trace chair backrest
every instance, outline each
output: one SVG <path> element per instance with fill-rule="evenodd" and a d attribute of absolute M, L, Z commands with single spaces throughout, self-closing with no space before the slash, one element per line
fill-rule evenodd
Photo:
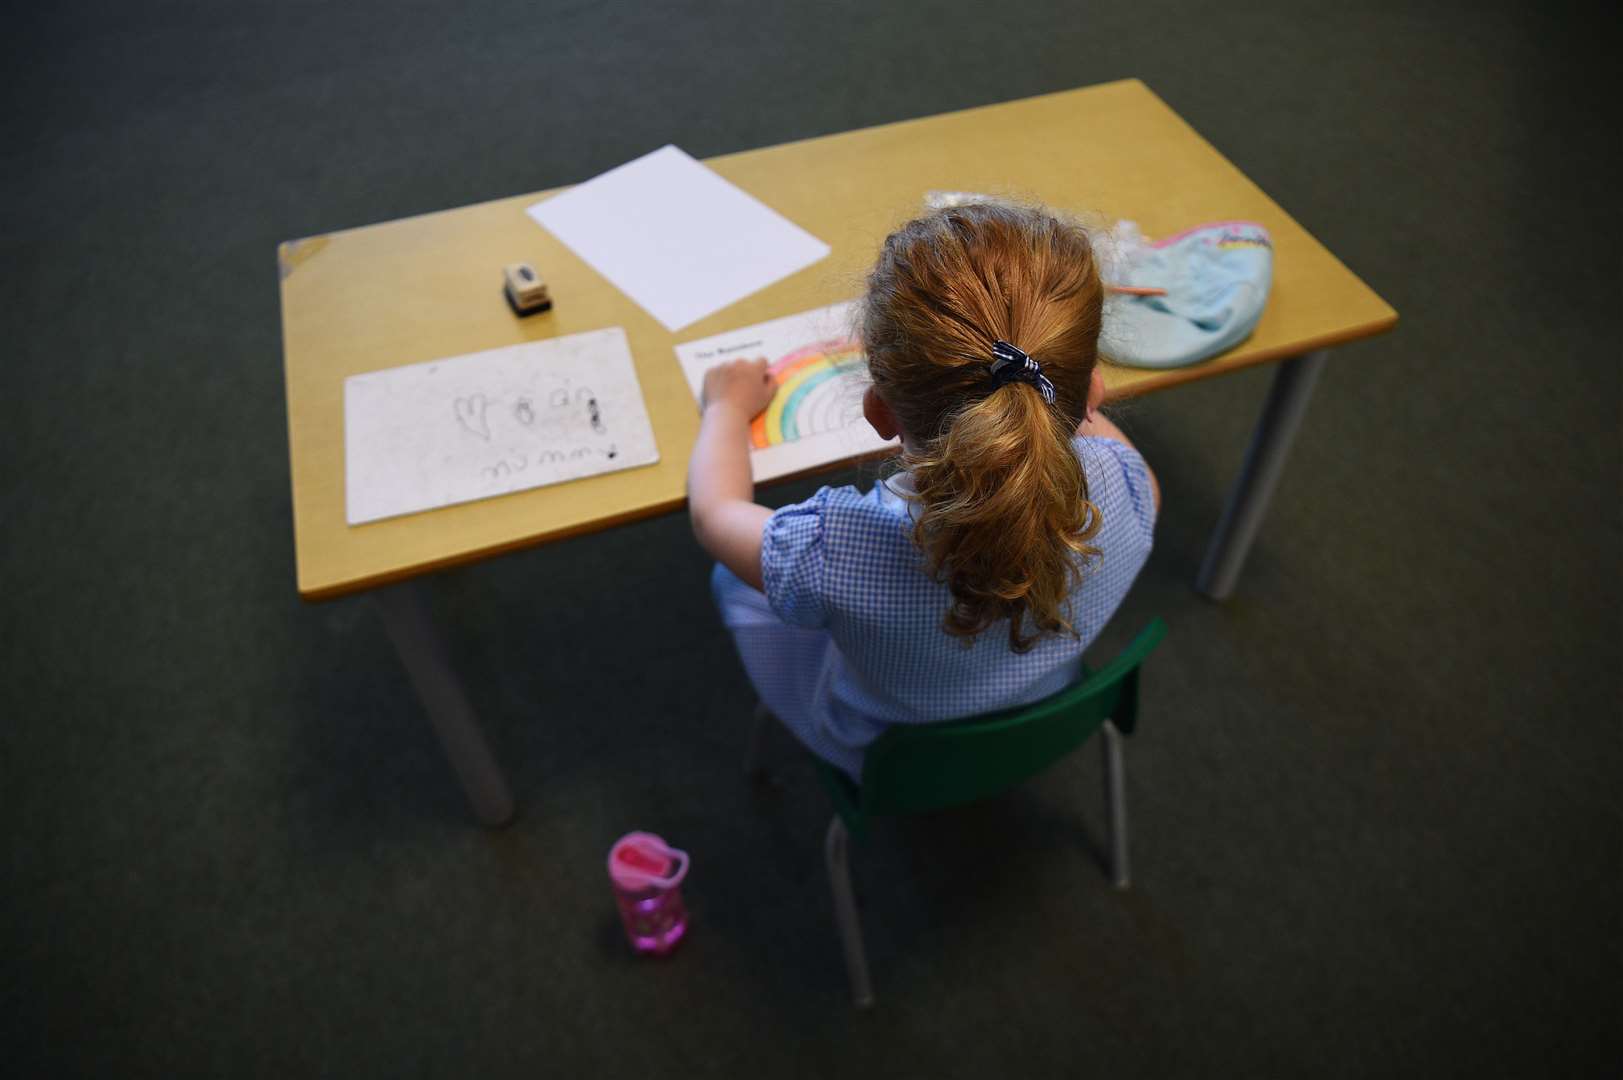
<path fill-rule="evenodd" d="M 1165 624 L 1157 617 L 1107 666 L 1043 701 L 1015 710 L 944 724 L 891 727 L 866 750 L 859 800 L 861 815 L 912 813 L 953 806 L 996 795 L 1028 779 L 1082 744 L 1109 718 L 1125 733 L 1132 732 L 1136 719 L 1138 671 L 1141 663 L 1166 633 Z"/>

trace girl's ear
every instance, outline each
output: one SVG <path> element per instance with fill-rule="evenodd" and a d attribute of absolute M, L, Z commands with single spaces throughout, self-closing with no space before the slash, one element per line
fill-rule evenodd
<path fill-rule="evenodd" d="M 863 399 L 863 415 L 882 439 L 889 440 L 897 437 L 902 433 L 894 413 L 879 395 L 876 388 L 870 385 L 865 392 Z"/>
<path fill-rule="evenodd" d="M 1086 404 L 1086 414 L 1085 419 L 1091 419 L 1092 415 L 1098 410 L 1103 401 L 1105 394 L 1105 385 L 1097 363 L 1092 370 Z"/>

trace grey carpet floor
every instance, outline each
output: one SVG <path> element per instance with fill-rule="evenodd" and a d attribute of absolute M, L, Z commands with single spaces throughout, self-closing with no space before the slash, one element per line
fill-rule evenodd
<path fill-rule="evenodd" d="M 59 4 L 10 13 L 4 41 L 3 296 L 0 300 L 0 822 L 0 1071 L 16 1076 L 835 1076 L 1579 1075 L 1618 1061 L 1623 845 L 1619 824 L 1623 407 L 1614 324 L 1617 260 L 1596 253 L 1619 223 L 1601 8 L 1494 4 L 674 4 L 304 3 Z M 1099 766 L 1091 752 L 992 805 L 882 828 L 856 860 L 881 1005 L 850 1011 L 818 858 L 827 805 L 806 762 L 777 746 L 779 788 L 751 789 L 736 774 L 751 696 L 707 601 L 706 566 L 680 518 L 660 519 L 442 575 L 431 595 L 522 806 L 507 830 L 475 829 L 368 602 L 301 603 L 295 595 L 274 248 L 278 241 L 576 181 L 670 140 L 702 156 L 1129 76 L 1141 77 L 1402 313 L 1396 333 L 1339 351 L 1327 371 L 1235 600 L 1211 605 L 1189 585 L 1268 382 L 1259 371 L 1140 400 L 1120 414 L 1159 472 L 1167 498 L 1153 558 L 1099 654 L 1157 613 L 1172 629 L 1147 673 L 1143 726 L 1129 753 L 1137 884 L 1118 895 L 1100 874 Z M 622 947 L 601 866 L 608 843 L 632 827 L 657 829 L 693 852 L 691 939 L 665 963 L 636 962 Z"/>

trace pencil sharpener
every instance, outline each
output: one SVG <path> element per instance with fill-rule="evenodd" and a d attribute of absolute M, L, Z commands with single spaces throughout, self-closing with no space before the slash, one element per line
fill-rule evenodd
<path fill-rule="evenodd" d="M 504 294 L 509 304 L 517 315 L 523 316 L 550 310 L 553 306 L 548 287 L 536 273 L 533 267 L 526 263 L 516 263 L 504 267 Z"/>

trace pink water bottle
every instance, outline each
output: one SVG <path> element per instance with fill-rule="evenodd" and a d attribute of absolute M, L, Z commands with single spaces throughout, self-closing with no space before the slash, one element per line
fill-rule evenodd
<path fill-rule="evenodd" d="M 679 887 L 688 870 L 689 860 L 687 853 L 670 847 L 656 834 L 632 831 L 615 843 L 608 856 L 608 869 L 626 934 L 633 948 L 639 952 L 660 955 L 670 952 L 681 941 L 687 926 L 687 915 Z"/>

